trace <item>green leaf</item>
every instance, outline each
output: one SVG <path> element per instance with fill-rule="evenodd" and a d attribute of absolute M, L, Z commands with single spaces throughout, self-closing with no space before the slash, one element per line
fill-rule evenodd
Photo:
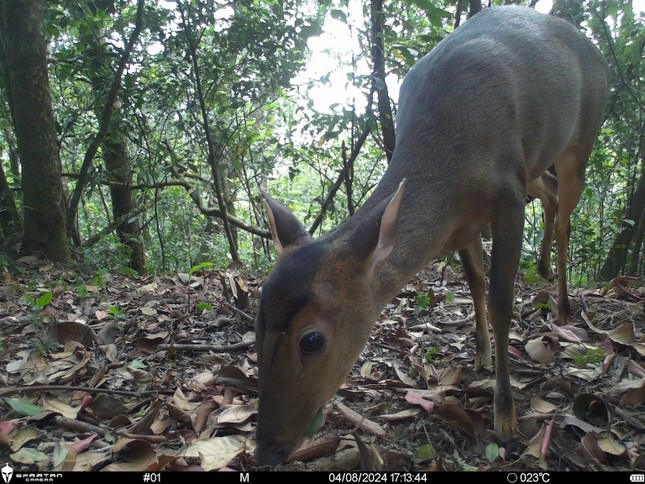
<path fill-rule="evenodd" d="M 114 306 L 110 306 L 108 309 L 109 312 L 114 316 L 119 318 L 123 318 L 125 316 L 124 312 L 120 309 Z"/>
<path fill-rule="evenodd" d="M 36 305 L 40 307 L 40 308 L 44 308 L 46 306 L 51 303 L 53 296 L 52 292 L 50 291 L 49 291 L 38 298 Z"/>
<path fill-rule="evenodd" d="M 495 443 L 491 443 L 486 446 L 485 450 L 485 454 L 488 461 L 492 463 L 493 462 L 498 458 L 500 454 L 498 445 Z"/>
<path fill-rule="evenodd" d="M 312 436 L 322 427 L 324 419 L 323 418 L 322 410 L 319 410 L 310 424 L 305 433 L 308 438 L 314 437 Z"/>
<path fill-rule="evenodd" d="M 434 460 L 436 457 L 436 453 L 433 447 L 429 444 L 425 444 L 417 448 L 415 454 L 415 458 L 420 460 L 427 461 Z"/>
<path fill-rule="evenodd" d="M 189 272 L 189 276 L 190 275 L 203 269 L 209 269 L 213 267 L 214 266 L 213 262 L 204 262 L 202 263 L 192 267 Z"/>
<path fill-rule="evenodd" d="M 347 23 L 347 17 L 345 13 L 341 10 L 335 9 L 330 12 L 331 17 L 334 19 Z"/>
<path fill-rule="evenodd" d="M 127 366 L 134 369 L 147 369 L 147 365 L 141 360 L 139 359 L 135 359 Z"/>
<path fill-rule="evenodd" d="M 208 304 L 209 303 L 201 302 L 203 303 L 198 303 L 196 304 L 196 308 L 201 311 L 210 311 L 214 309 L 212 305 Z"/>
<path fill-rule="evenodd" d="M 31 416 L 36 415 L 43 412 L 44 408 L 38 405 L 33 404 L 19 399 L 10 398 L 6 397 L 8 398 L 4 398 L 5 402 L 10 405 L 12 409 L 21 415 L 26 416 Z"/>

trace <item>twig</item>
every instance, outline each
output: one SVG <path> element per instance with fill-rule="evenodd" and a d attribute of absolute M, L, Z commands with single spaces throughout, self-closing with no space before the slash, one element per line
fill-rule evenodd
<path fill-rule="evenodd" d="M 197 344 L 161 344 L 157 345 L 157 349 L 168 349 L 172 348 L 176 350 L 187 350 L 206 351 L 225 352 L 249 347 L 255 344 L 255 339 L 252 340 L 244 341 L 228 345 L 219 345 Z"/>
<path fill-rule="evenodd" d="M 23 386 L 0 389 L 0 396 L 3 396 L 22 392 L 41 391 L 82 391 L 90 393 L 101 393 L 135 397 L 143 395 L 153 395 L 162 394 L 173 395 L 175 390 L 162 389 L 158 390 L 136 391 L 118 390 L 105 388 L 87 387 L 80 387 L 69 385 L 34 385 L 30 386 Z"/>
<path fill-rule="evenodd" d="M 61 427 L 77 431 L 84 433 L 95 433 L 103 437 L 110 432 L 110 431 L 98 426 L 85 422 L 60 416 L 57 416 L 54 420 L 59 427 Z"/>
<path fill-rule="evenodd" d="M 248 314 L 236 307 L 232 304 L 228 302 L 225 302 L 225 304 L 228 308 L 232 310 L 238 314 L 244 319 L 247 321 L 252 322 L 254 321 L 254 318 Z"/>

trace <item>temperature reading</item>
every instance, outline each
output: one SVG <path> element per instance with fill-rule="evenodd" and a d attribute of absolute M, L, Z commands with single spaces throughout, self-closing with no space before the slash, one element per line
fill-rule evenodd
<path fill-rule="evenodd" d="M 550 476 L 548 472 L 524 472 L 520 473 L 509 473 L 507 476 L 507 480 L 509 484 L 513 484 L 517 483 L 522 484 L 548 484 L 550 481 Z"/>

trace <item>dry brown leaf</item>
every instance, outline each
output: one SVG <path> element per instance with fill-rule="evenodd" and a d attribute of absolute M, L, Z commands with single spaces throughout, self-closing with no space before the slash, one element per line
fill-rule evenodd
<path fill-rule="evenodd" d="M 436 414 L 448 420 L 454 424 L 461 430 L 471 437 L 475 437 L 480 431 L 482 424 L 480 415 L 474 412 L 468 412 L 460 406 L 462 405 L 446 403 L 444 402 L 435 409 L 435 414 Z M 476 421 L 476 416 L 479 416 L 479 422 Z"/>
<path fill-rule="evenodd" d="M 98 340 L 96 333 L 87 325 L 76 321 L 64 321 L 51 326 L 50 336 L 61 344 L 65 344 L 69 341 L 75 341 L 80 343 L 84 346 L 88 347 Z"/>
<path fill-rule="evenodd" d="M 530 405 L 533 410 L 539 413 L 548 414 L 556 412 L 558 407 L 536 396 L 530 396 Z"/>
<path fill-rule="evenodd" d="M 147 466 L 156 461 L 156 454 L 151 444 L 145 440 L 124 438 L 119 438 L 112 448 L 114 453 L 123 457 L 126 462 L 121 464 L 117 463 L 111 464 L 102 470 L 128 470 L 133 471 L 137 470 L 141 471 L 145 470 Z"/>
<path fill-rule="evenodd" d="M 360 469 L 363 471 L 379 471 L 383 470 L 384 461 L 375 447 L 365 442 L 355 433 L 353 433 L 360 456 Z"/>
<path fill-rule="evenodd" d="M 207 471 L 219 469 L 228 465 L 236 457 L 244 452 L 252 453 L 254 449 L 254 444 L 243 436 L 239 435 L 228 435 L 230 436 L 215 437 L 205 440 L 198 441 L 189 445 L 177 454 L 182 457 L 191 457 L 201 459 L 201 466 Z"/>
<path fill-rule="evenodd" d="M 581 443 L 581 447 L 583 452 L 589 457 L 602 464 L 606 463 L 607 459 L 607 455 L 598 445 L 598 435 L 593 432 L 589 432 L 582 438 Z"/>
<path fill-rule="evenodd" d="M 289 461 L 295 461 L 293 460 L 307 462 L 320 457 L 333 454 L 339 447 L 340 441 L 338 437 L 322 437 L 306 443 L 290 455 Z"/>
<path fill-rule="evenodd" d="M 119 414 L 128 414 L 128 411 L 119 398 L 109 395 L 97 395 L 88 406 L 97 418 L 102 419 L 110 419 Z"/>
<path fill-rule="evenodd" d="M 625 447 L 618 441 L 608 432 L 604 432 L 599 435 L 597 442 L 599 448 L 601 449 L 607 454 L 611 455 L 615 457 L 623 457 L 627 455 L 627 451 Z"/>
<path fill-rule="evenodd" d="M 250 405 L 231 405 L 218 411 L 217 420 L 218 425 L 237 424 L 247 421 L 249 418 L 257 413 L 257 408 Z"/>
<path fill-rule="evenodd" d="M 591 339 L 584 329 L 569 325 L 559 326 L 554 323 L 550 323 L 550 327 L 552 332 L 561 340 L 573 343 L 582 343 L 587 342 Z"/>
<path fill-rule="evenodd" d="M 542 337 L 535 338 L 528 341 L 525 346 L 525 350 L 532 359 L 540 363 L 551 363 L 555 362 L 555 354 L 559 346 L 556 339 L 548 336 L 540 336 Z"/>
<path fill-rule="evenodd" d="M 645 398 L 645 379 L 640 380 L 640 385 L 635 388 L 629 389 L 621 399 L 619 403 L 621 405 L 637 405 L 641 403 Z"/>
<path fill-rule="evenodd" d="M 415 380 L 411 378 L 408 374 L 408 368 L 404 367 L 403 364 L 397 361 L 393 361 L 392 364 L 396 374 L 400 381 L 407 386 L 412 387 L 416 386 Z"/>
<path fill-rule="evenodd" d="M 455 386 L 460 384 L 463 377 L 464 369 L 462 365 L 454 367 L 449 367 L 439 372 L 438 373 L 438 378 L 443 386 Z"/>
<path fill-rule="evenodd" d="M 579 393 L 574 399 L 572 406 L 572 410 L 575 416 L 580 419 L 601 427 L 606 427 L 611 420 L 611 411 L 609 405 L 601 395 L 589 393 Z"/>
<path fill-rule="evenodd" d="M 46 395 L 42 397 L 42 407 L 46 410 L 58 413 L 66 417 L 72 419 L 76 419 L 81 406 L 72 406 L 62 401 L 55 397 L 51 397 Z"/>
<path fill-rule="evenodd" d="M 196 408 L 194 412 L 193 423 L 193 428 L 198 434 L 203 430 L 207 423 L 212 412 L 220 406 L 211 398 L 209 398 L 204 401 Z"/>
<path fill-rule="evenodd" d="M 420 395 L 418 391 L 414 390 L 409 390 L 405 396 L 405 400 L 410 403 L 421 406 L 426 413 L 431 414 L 434 409 L 435 403 L 431 401 L 425 399 Z"/>
<path fill-rule="evenodd" d="M 26 444 L 31 441 L 39 439 L 42 435 L 42 431 L 39 430 L 36 426 L 32 425 L 27 425 L 19 428 L 11 434 L 11 443 L 10 448 L 12 452 L 16 452 Z"/>

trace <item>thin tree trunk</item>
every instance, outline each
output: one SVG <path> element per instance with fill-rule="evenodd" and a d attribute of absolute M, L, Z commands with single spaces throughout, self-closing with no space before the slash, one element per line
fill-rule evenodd
<path fill-rule="evenodd" d="M 373 89 L 377 94 L 378 117 L 380 123 L 385 153 L 389 164 L 393 153 L 396 141 L 393 115 L 387 86 L 385 80 L 385 66 L 384 43 L 383 37 L 385 20 L 383 10 L 383 0 L 371 0 L 372 42 L 373 82 Z"/>
<path fill-rule="evenodd" d="M 222 221 L 224 231 L 226 235 L 229 247 L 229 252 L 233 261 L 236 262 L 240 260 L 236 239 L 228 219 L 228 213 L 229 209 L 226 204 L 221 181 L 222 179 L 216 147 L 212 135 L 209 117 L 204 91 L 202 85 L 201 72 L 198 60 L 198 42 L 194 33 L 191 29 L 186 13 L 182 8 L 180 13 L 182 18 L 182 25 L 187 43 L 188 56 L 192 65 L 196 92 L 202 118 L 202 122 L 208 155 L 207 159 L 211 169 L 216 198 Z"/>
<path fill-rule="evenodd" d="M 115 228 L 120 241 L 129 248 L 129 267 L 142 275 L 146 272 L 144 247 L 140 237 L 141 225 L 139 216 L 134 215 L 129 218 L 123 219 L 126 214 L 135 213 L 137 209 L 130 186 L 132 182 L 132 169 L 127 147 L 128 142 L 121 114 L 121 104 L 117 99 L 112 109 L 112 115 L 109 120 L 102 146 L 102 154 L 110 179 L 110 190 L 112 205 L 112 214 L 115 220 L 125 220 Z M 102 32 L 96 32 L 97 37 L 81 33 L 81 41 L 93 47 L 87 49 L 87 56 L 92 60 L 92 67 L 88 72 L 97 100 L 95 112 L 99 118 L 106 108 L 105 102 L 109 97 L 110 89 L 114 81 L 114 70 L 111 64 L 111 58 L 108 53 Z M 109 14 L 115 12 L 113 0 L 102 0 L 97 2 L 97 7 L 104 10 Z"/>
<path fill-rule="evenodd" d="M 20 214 L 18 210 L 9 184 L 7 181 L 2 163 L 0 163 L 0 241 L 4 250 L 13 251 L 13 247 L 19 235 L 23 229 Z"/>
<path fill-rule="evenodd" d="M 78 207 L 83 192 L 89 180 L 90 170 L 93 160 L 107 133 L 109 128 L 109 124 L 121 84 L 121 80 L 126 67 L 135 44 L 143 28 L 144 10 L 144 0 L 137 0 L 137 14 L 135 26 L 125 47 L 123 55 L 120 60 L 113 79 L 103 104 L 103 109 L 99 118 L 99 129 L 86 151 L 77 182 L 69 203 L 67 215 L 67 225 L 70 230 L 74 227 L 78 211 Z M 81 243 L 78 239 L 76 243 Z"/>

